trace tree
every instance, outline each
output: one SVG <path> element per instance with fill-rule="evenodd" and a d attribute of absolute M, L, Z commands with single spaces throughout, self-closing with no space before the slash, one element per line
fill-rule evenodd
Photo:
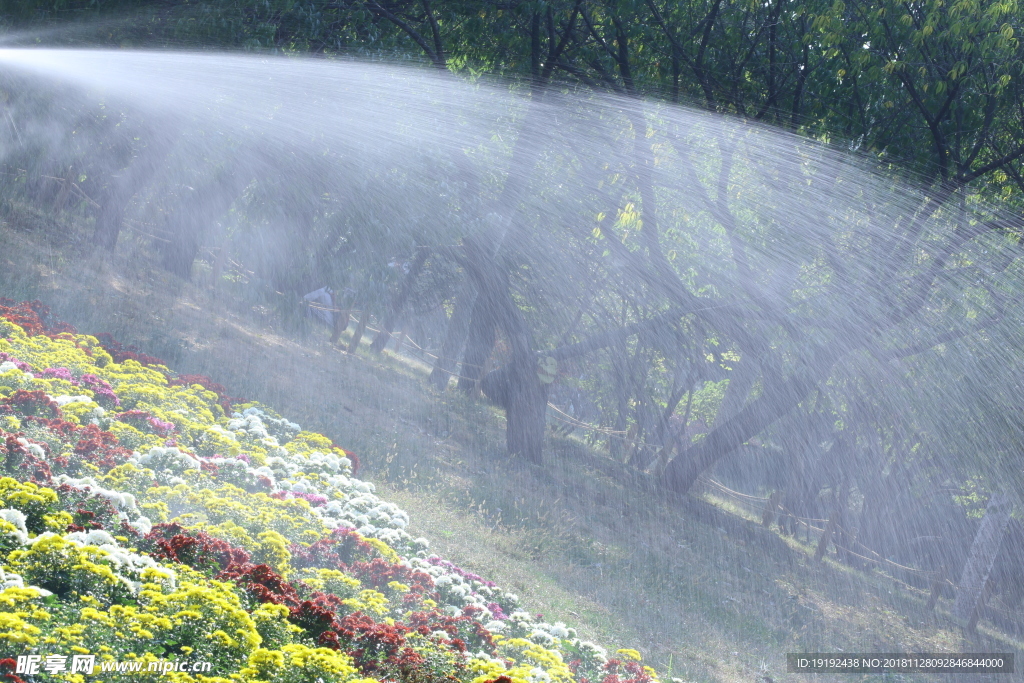
<path fill-rule="evenodd" d="M 513 353 L 495 393 L 509 412 L 509 449 L 541 461 L 544 392 L 535 373 L 538 357 L 588 357 L 606 427 L 637 435 L 630 462 L 642 469 L 679 451 L 664 469 L 666 485 L 686 491 L 699 475 L 757 435 L 778 440 L 779 422 L 805 427 L 826 413 L 850 424 L 831 432 L 807 428 L 819 441 L 807 448 L 868 458 L 873 472 L 890 471 L 892 457 L 926 468 L 955 462 L 926 433 L 943 407 L 934 401 L 899 419 L 886 416 L 884 391 L 896 374 L 907 386 L 892 389 L 911 402 L 911 392 L 971 382 L 932 358 L 951 349 L 982 356 L 1014 341 L 1002 330 L 1016 266 L 1023 151 L 1017 6 L 1012 1 L 960 2 L 724 2 L 720 0 L 468 3 L 454 0 L 224 3 L 211 0 L 149 14 L 152 38 L 320 56 L 397 54 L 424 63 L 422 83 L 445 83 L 463 96 L 486 91 L 505 108 L 482 105 L 470 116 L 491 116 L 465 145 L 403 140 L 402 153 L 389 156 L 326 134 L 318 144 L 319 166 L 308 155 L 279 173 L 260 163 L 226 223 L 233 252 L 277 291 L 293 293 L 315 281 L 352 282 L 369 308 L 387 319 L 405 290 L 385 264 L 422 246 L 438 256 L 422 265 L 458 262 L 465 279 L 457 295 L 444 293 L 453 312 L 434 378 L 443 387 L 467 337 L 464 375 L 483 365 L 501 336 Z M 977 394 L 960 424 L 1014 438 L 1015 429 L 985 414 L 1005 409 L 1011 389 L 1002 385 L 987 405 Z M 707 413 L 708 434 L 673 433 L 667 427 L 677 409 Z M 359 176 L 341 168 L 349 152 L 371 160 Z M 978 455 L 972 467 L 954 468 L 958 482 L 989 468 Z M 130 174 L 156 195 L 175 185 Z M 133 152 L 119 156 L 110 176 L 128 167 Z M 483 82 L 482 73 L 507 78 L 499 88 Z M 125 186 L 113 208 L 140 194 Z M 907 453 L 928 445 L 928 462 Z M 116 211 L 96 225 L 116 225 Z M 829 474 L 840 487 L 847 471 Z M 151 146 L 147 136 L 133 150 Z"/>

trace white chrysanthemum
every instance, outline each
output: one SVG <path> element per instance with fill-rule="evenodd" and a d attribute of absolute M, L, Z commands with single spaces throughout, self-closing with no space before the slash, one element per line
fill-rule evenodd
<path fill-rule="evenodd" d="M 279 441 L 288 441 L 296 434 L 301 431 L 300 425 L 282 418 L 275 418 L 269 415 L 258 407 L 252 406 L 239 413 L 233 413 L 228 425 L 228 429 L 242 429 L 256 438 L 264 438 L 271 437 L 274 441 L 274 447 L 277 447 Z"/>
<path fill-rule="evenodd" d="M 94 496 L 105 498 L 114 506 L 121 520 L 141 516 L 135 497 L 129 493 L 124 493 L 108 489 L 100 485 L 92 477 L 74 478 L 62 474 L 54 478 L 56 485 L 65 484 L 85 491 Z"/>
<path fill-rule="evenodd" d="M 300 469 L 297 465 L 290 462 L 281 457 L 276 456 L 267 458 L 266 465 L 276 474 L 282 477 L 289 477 L 297 473 Z"/>
<path fill-rule="evenodd" d="M 74 532 L 70 533 L 64 537 L 68 540 L 73 541 L 81 545 L 91 545 L 100 546 L 108 544 L 116 547 L 116 541 L 111 534 L 103 530 L 95 530 Z"/>
<path fill-rule="evenodd" d="M 304 458 L 306 471 L 315 471 L 321 473 L 337 473 L 345 468 L 341 461 L 342 459 L 333 453 L 323 453 L 316 450 Z"/>
<path fill-rule="evenodd" d="M 8 588 L 24 588 L 25 586 L 23 578 L 18 574 L 11 572 L 6 572 L 0 568 L 0 589 L 6 590 Z"/>
<path fill-rule="evenodd" d="M 19 510 L 10 508 L 0 509 L 0 518 L 12 524 L 22 532 L 27 533 L 26 522 L 26 518 L 23 512 Z"/>
<path fill-rule="evenodd" d="M 237 441 L 237 437 L 235 433 L 224 428 L 219 425 L 214 425 L 207 427 L 207 430 L 225 438 L 231 441 Z"/>
<path fill-rule="evenodd" d="M 365 512 L 374 507 L 379 501 L 375 496 L 362 493 L 349 498 L 346 502 L 346 508 Z"/>
<path fill-rule="evenodd" d="M 555 638 L 550 634 L 545 631 L 537 629 L 535 629 L 528 634 L 527 639 L 535 643 L 549 648 L 555 644 Z"/>
<path fill-rule="evenodd" d="M 147 453 L 132 457 L 136 464 L 158 471 L 168 471 L 174 474 L 180 474 L 187 470 L 201 470 L 200 461 L 195 456 L 181 451 L 175 447 L 154 447 Z"/>
<path fill-rule="evenodd" d="M 399 547 L 408 541 L 408 535 L 394 529 L 379 529 L 376 535 L 377 538 L 392 547 Z"/>
<path fill-rule="evenodd" d="M 107 412 L 102 406 L 95 406 L 88 415 L 87 423 L 95 425 L 105 430 L 110 428 L 110 420 L 107 416 Z"/>
<path fill-rule="evenodd" d="M 138 592 L 144 579 L 150 581 L 157 579 L 164 583 L 167 587 L 172 588 L 176 585 L 176 575 L 173 570 L 161 566 L 150 556 L 132 552 L 119 546 L 115 538 L 103 529 L 69 533 L 63 536 L 66 541 L 80 547 L 94 547 L 100 551 L 97 560 L 110 566 L 117 581 L 134 593 Z M 51 532 L 45 532 L 32 540 L 32 545 L 57 535 Z"/>
<path fill-rule="evenodd" d="M 602 647 L 589 641 L 580 641 L 577 646 L 580 651 L 602 662 L 607 661 L 607 651 Z"/>
<path fill-rule="evenodd" d="M 346 493 L 353 488 L 353 480 L 343 474 L 328 476 L 326 479 L 330 484 L 341 492 Z"/>
<path fill-rule="evenodd" d="M 527 679 L 533 683 L 550 683 L 551 677 L 548 673 L 539 667 L 536 667 L 531 670 L 530 674 Z"/>
<path fill-rule="evenodd" d="M 59 406 L 63 407 L 70 404 L 77 403 L 89 403 L 93 401 L 91 397 L 84 395 L 60 395 L 62 396 L 53 397 L 53 399 Z"/>
<path fill-rule="evenodd" d="M 153 525 L 151 520 L 145 516 L 141 516 L 129 524 L 142 536 L 149 534 L 152 530 Z"/>
<path fill-rule="evenodd" d="M 41 459 L 45 459 L 45 451 L 40 445 L 31 443 L 26 439 L 22 437 L 18 437 L 17 442 L 22 446 L 29 450 L 34 456 Z"/>
<path fill-rule="evenodd" d="M 38 586 L 30 585 L 26 586 L 22 577 L 18 574 L 0 569 L 0 592 L 12 588 L 22 589 L 27 588 L 37 591 L 41 597 L 49 597 L 53 592 Z"/>
<path fill-rule="evenodd" d="M 557 622 L 547 630 L 554 638 L 565 639 L 570 637 L 569 631 L 563 622 Z"/>

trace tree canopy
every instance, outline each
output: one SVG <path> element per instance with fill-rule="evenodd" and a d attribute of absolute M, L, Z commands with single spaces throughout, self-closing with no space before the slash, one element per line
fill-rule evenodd
<path fill-rule="evenodd" d="M 468 2 L 435 0 L 65 2 L 5 2 L 0 10 L 13 44 L 40 41 L 146 47 L 226 48 L 334 63 L 411 61 L 447 106 L 436 131 L 406 129 L 398 113 L 429 106 L 382 87 L 374 106 L 392 130 L 365 129 L 365 140 L 301 124 L 302 144 L 268 133 L 236 132 L 211 144 L 212 119 L 195 112 L 169 120 L 126 108 L 116 114 L 85 100 L 61 108 L 61 136 L 25 139 L 10 131 L 6 169 L 23 183 L 9 190 L 53 201 L 58 186 L 39 177 L 72 179 L 88 201 L 60 203 L 95 220 L 96 245 L 114 249 L 126 215 L 151 217 L 167 267 L 187 278 L 196 259 L 230 259 L 246 277 L 291 298 L 329 282 L 383 321 L 408 304 L 443 312 L 447 327 L 435 340 L 440 387 L 456 369 L 470 387 L 477 381 L 509 414 L 509 451 L 541 463 L 549 372 L 557 374 L 556 391 L 575 391 L 592 439 L 669 488 L 686 492 L 702 474 L 732 458 L 783 458 L 757 486 L 786 488 L 798 461 L 806 463 L 814 494 L 855 490 L 878 505 L 861 527 L 888 543 L 878 520 L 887 513 L 886 491 L 913 481 L 929 502 L 942 491 L 1020 481 L 1019 313 L 1024 192 L 1024 59 L 1016 1 L 626 0 Z M 51 104 L 11 74 L 4 83 L 11 115 L 36 115 Z M 308 92 L 301 106 L 324 114 L 341 101 L 337 92 Z M 259 105 L 283 120 L 293 103 L 271 88 Z M 486 381 L 490 361 L 504 369 Z"/>

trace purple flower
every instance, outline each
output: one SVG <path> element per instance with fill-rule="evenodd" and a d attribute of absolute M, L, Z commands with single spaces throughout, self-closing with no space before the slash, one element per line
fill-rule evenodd
<path fill-rule="evenodd" d="M 147 421 L 160 436 L 166 436 L 175 430 L 175 425 L 169 422 L 164 421 L 156 417 L 149 417 Z"/>
<path fill-rule="evenodd" d="M 79 384 L 75 379 L 67 368 L 47 368 L 40 373 L 40 376 L 44 378 L 54 378 L 68 381 L 75 385 Z"/>
<path fill-rule="evenodd" d="M 292 491 L 294 492 L 289 492 L 290 496 L 294 498 L 300 498 L 305 500 L 315 507 L 326 504 L 328 501 L 328 497 L 318 494 L 302 493 Z"/>
<path fill-rule="evenodd" d="M 121 403 L 115 394 L 111 385 L 106 381 L 90 373 L 82 374 L 79 383 L 92 391 L 96 394 L 97 398 L 102 397 L 113 403 L 114 406 L 119 407 Z"/>
<path fill-rule="evenodd" d="M 281 500 L 300 499 L 305 500 L 313 507 L 317 507 L 323 505 L 328 501 L 328 497 L 318 494 L 314 494 L 282 490 L 278 490 L 270 496 Z"/>
<path fill-rule="evenodd" d="M 24 372 L 31 372 L 32 369 L 30 365 L 5 352 L 0 352 L 0 363 L 7 362 L 11 362 L 15 364 L 18 369 Z"/>
<path fill-rule="evenodd" d="M 87 373 L 76 379 L 68 368 L 47 368 L 37 375 L 43 378 L 54 378 L 69 381 L 72 385 L 87 388 L 93 392 L 97 401 L 116 407 L 120 407 L 120 402 L 109 383 L 93 374 Z M 0 362 L 11 360 L 17 364 L 19 368 L 29 372 L 31 367 L 12 358 L 8 354 L 0 352 Z"/>

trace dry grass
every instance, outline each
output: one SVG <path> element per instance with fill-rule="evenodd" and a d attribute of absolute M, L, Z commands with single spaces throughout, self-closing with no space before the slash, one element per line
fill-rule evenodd
<path fill-rule="evenodd" d="M 365 475 L 412 515 L 414 532 L 430 537 L 437 552 L 520 593 L 531 610 L 579 627 L 581 632 L 607 645 L 639 648 L 660 671 L 691 681 L 805 680 L 785 672 L 786 652 L 1022 651 L 1021 644 L 983 625 L 976 641 L 967 641 L 952 624 L 943 603 L 935 616 L 924 613 L 925 596 L 882 575 L 864 574 L 832 562 L 813 563 L 808 546 L 767 533 L 749 519 L 708 501 L 667 501 L 642 478 L 573 438 L 551 440 L 545 469 L 510 461 L 503 455 L 503 417 L 495 410 L 465 396 L 430 392 L 423 379 L 428 368 L 416 360 L 391 356 L 347 355 L 327 344 L 327 331 L 283 333 L 281 321 L 231 283 L 186 284 L 157 269 L 141 241 L 128 233 L 115 257 L 82 257 L 81 227 L 61 224 L 61 231 L 36 217 L 25 230 L 16 208 L 9 207 L 0 234 L 0 296 L 43 299 L 60 316 L 87 332 L 106 332 L 164 358 L 179 372 L 205 373 L 237 394 L 265 402 L 305 427 L 325 433 L 363 458 Z M 937 680 L 933 677 L 903 676 L 885 680 Z M 860 677 L 848 674 L 833 680 L 852 681 Z"/>

